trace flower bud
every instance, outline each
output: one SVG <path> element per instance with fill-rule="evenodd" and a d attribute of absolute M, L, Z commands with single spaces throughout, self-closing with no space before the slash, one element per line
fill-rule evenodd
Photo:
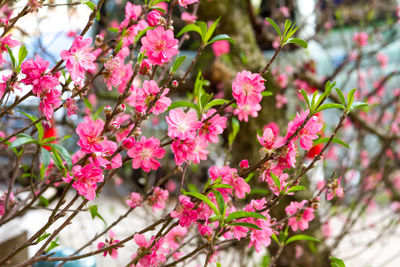
<path fill-rule="evenodd" d="M 118 130 L 120 127 L 119 123 L 115 121 L 111 123 L 109 127 L 111 131 L 112 130 Z"/>
<path fill-rule="evenodd" d="M 174 28 L 171 24 L 168 28 L 169 30 L 174 31 Z"/>
<path fill-rule="evenodd" d="M 165 25 L 166 21 L 165 21 L 164 17 L 161 17 L 160 15 L 159 22 L 160 25 Z"/>
<path fill-rule="evenodd" d="M 104 108 L 104 112 L 107 117 L 111 116 L 113 111 L 110 105 L 106 105 Z"/>
<path fill-rule="evenodd" d="M 174 80 L 173 80 L 171 84 L 171 85 L 173 88 L 177 88 L 179 84 L 178 81 Z"/>
<path fill-rule="evenodd" d="M 146 75 L 150 73 L 148 72 L 152 72 L 151 71 L 152 66 L 151 65 L 147 59 L 144 59 L 141 64 L 139 72 L 142 75 Z"/>
<path fill-rule="evenodd" d="M 118 105 L 117 110 L 116 110 L 118 113 L 125 112 L 126 108 L 127 107 L 123 104 L 119 104 L 121 105 Z"/>
<path fill-rule="evenodd" d="M 158 11 L 152 11 L 148 14 L 147 19 L 147 21 L 150 27 L 154 27 L 157 26 L 160 20 L 161 15 L 160 14 Z"/>
<path fill-rule="evenodd" d="M 138 136 L 142 135 L 142 132 L 140 128 L 136 128 L 133 133 L 133 135 L 137 137 Z"/>
<path fill-rule="evenodd" d="M 130 149 L 134 146 L 135 142 L 135 138 L 131 136 L 132 137 L 127 137 L 127 138 L 123 140 L 122 145 L 123 143 L 124 148 L 129 149 Z"/>
<path fill-rule="evenodd" d="M 241 161 L 239 165 L 241 169 L 245 169 L 249 168 L 249 163 L 247 159 L 245 159 Z"/>

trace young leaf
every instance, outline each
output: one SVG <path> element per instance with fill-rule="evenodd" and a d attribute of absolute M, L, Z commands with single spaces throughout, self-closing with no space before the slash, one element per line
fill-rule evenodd
<path fill-rule="evenodd" d="M 36 129 L 37 127 L 38 134 L 38 138 L 39 142 L 41 142 L 44 134 L 44 131 L 43 126 L 41 122 L 37 122 L 35 125 Z M 22 111 L 17 111 L 20 113 L 24 115 L 30 119 L 33 122 L 37 121 L 38 119 L 35 115 L 29 114 Z"/>
<path fill-rule="evenodd" d="M 34 143 L 37 141 L 31 137 L 20 137 L 17 139 L 13 142 L 12 142 L 10 147 L 8 148 L 13 148 L 26 144 L 30 143 Z"/>
<path fill-rule="evenodd" d="M 52 234 L 48 233 L 45 232 L 45 233 L 38 237 L 37 241 L 38 243 L 44 240 L 49 236 Z"/>
<path fill-rule="evenodd" d="M 49 204 L 49 200 L 43 196 L 39 196 L 39 199 L 41 203 L 44 207 L 47 207 Z"/>
<path fill-rule="evenodd" d="M 275 30 L 278 34 L 281 40 L 282 37 L 282 34 L 278 26 L 272 19 L 267 17 L 266 20 L 273 26 Z"/>
<path fill-rule="evenodd" d="M 309 99 L 307 94 L 305 90 L 303 89 L 301 89 L 300 92 L 301 93 L 303 97 L 306 102 L 307 105 L 310 110 L 311 108 L 311 107 Z"/>
<path fill-rule="evenodd" d="M 308 46 L 308 45 L 306 41 L 302 39 L 298 38 L 291 38 L 287 40 L 286 43 L 287 44 L 289 43 L 296 44 L 304 48 L 305 50 Z"/>
<path fill-rule="evenodd" d="M 190 25 L 187 25 L 183 28 L 181 30 L 177 35 L 177 37 L 178 37 L 187 32 L 191 32 L 192 31 L 196 32 L 200 34 L 200 36 L 202 36 L 202 32 L 199 26 L 198 26 L 194 24 L 188 24 Z"/>
<path fill-rule="evenodd" d="M 58 243 L 58 238 L 57 236 L 56 240 L 51 241 L 50 245 L 48 247 L 45 251 L 47 253 L 53 249 L 61 245 Z"/>
<path fill-rule="evenodd" d="M 209 38 L 210 39 L 214 32 L 221 18 L 220 16 L 216 21 L 214 21 L 208 29 L 206 33 L 203 41 L 206 43 L 208 43 Z"/>
<path fill-rule="evenodd" d="M 299 191 L 302 191 L 306 189 L 304 186 L 296 185 L 298 186 L 294 186 L 290 188 L 287 192 L 288 193 Z"/>
<path fill-rule="evenodd" d="M 336 109 L 344 109 L 345 107 L 344 105 L 335 103 L 327 103 L 322 105 L 315 111 L 318 112 L 319 112 L 323 110 L 335 108 Z"/>
<path fill-rule="evenodd" d="M 200 29 L 201 33 L 201 35 L 203 43 L 207 43 L 207 41 L 205 41 L 205 37 L 207 33 L 207 24 L 205 22 L 201 21 L 197 21 L 196 23 Z"/>
<path fill-rule="evenodd" d="M 367 107 L 368 105 L 367 103 L 361 102 L 353 102 L 351 106 L 351 109 L 350 110 L 356 109 L 364 107 Z"/>
<path fill-rule="evenodd" d="M 348 107 L 347 105 L 348 110 L 350 110 L 352 103 L 353 105 L 355 90 L 356 92 L 356 88 L 355 88 L 351 90 L 348 95 L 347 99 Z"/>
<path fill-rule="evenodd" d="M 338 258 L 332 257 L 328 258 L 331 260 L 331 267 L 346 267 L 344 261 Z"/>
<path fill-rule="evenodd" d="M 266 96 L 270 96 L 274 94 L 273 93 L 269 91 L 264 91 L 260 94 L 264 97 Z"/>
<path fill-rule="evenodd" d="M 246 227 L 252 229 L 263 230 L 260 227 L 252 223 L 242 222 L 236 222 L 228 224 L 230 226 L 239 226 Z"/>
<path fill-rule="evenodd" d="M 206 204 L 213 210 L 216 215 L 220 215 L 219 211 L 213 202 L 208 198 L 202 194 L 195 192 L 185 192 L 185 195 L 189 195 L 199 199 L 203 201 Z"/>
<path fill-rule="evenodd" d="M 106 221 L 104 219 L 98 212 L 98 206 L 96 205 L 92 205 L 88 207 L 90 208 L 89 209 L 92 219 L 93 219 L 97 217 L 102 220 L 105 225 L 107 225 Z"/>
<path fill-rule="evenodd" d="M 281 190 L 281 186 L 280 179 L 275 175 L 271 172 L 270 174 L 273 180 L 277 187 L 279 192 L 281 191 L 280 188 Z"/>
<path fill-rule="evenodd" d="M 231 146 L 238 133 L 240 129 L 240 125 L 238 120 L 236 118 L 232 118 L 232 132 L 229 134 L 228 141 Z"/>
<path fill-rule="evenodd" d="M 167 111 L 177 108 L 182 107 L 188 107 L 192 108 L 196 110 L 198 110 L 198 107 L 194 104 L 192 102 L 184 101 L 176 101 L 174 102 L 168 107 Z"/>
<path fill-rule="evenodd" d="M 237 219 L 253 217 L 252 218 L 266 219 L 266 217 L 261 214 L 260 214 L 256 212 L 237 211 L 230 213 L 227 217 L 226 221 L 229 222 L 230 222 Z"/>
<path fill-rule="evenodd" d="M 205 108 L 203 109 L 206 110 L 207 110 L 215 106 L 218 106 L 223 105 L 228 102 L 229 102 L 228 100 L 224 99 L 215 99 L 206 104 Z"/>
<path fill-rule="evenodd" d="M 55 164 L 60 171 L 64 171 L 65 169 L 65 167 L 59 154 L 56 150 L 52 149 L 53 153 L 52 152 L 51 156 Z M 52 144 L 47 144 L 50 145 Z"/>
<path fill-rule="evenodd" d="M 331 142 L 334 143 L 342 145 L 349 149 L 350 149 L 349 145 L 343 141 L 337 138 L 333 138 Z M 327 143 L 329 141 L 330 137 L 323 137 L 325 138 L 320 138 L 314 141 L 313 144 L 315 145 L 323 143 Z"/>
<path fill-rule="evenodd" d="M 187 56 L 182 56 L 178 57 L 175 61 L 173 66 L 171 70 L 171 73 L 175 73 L 179 68 L 184 61 L 185 61 L 186 57 Z"/>
<path fill-rule="evenodd" d="M 16 66 L 16 61 L 11 49 L 10 48 L 8 45 L 5 45 L 8 51 L 10 58 L 12 62 L 13 70 L 15 70 Z"/>
<path fill-rule="evenodd" d="M 28 52 L 25 46 L 23 46 L 19 49 L 18 60 L 18 67 L 19 69 L 22 63 L 26 57 L 28 53 Z"/>
<path fill-rule="evenodd" d="M 224 40 L 228 41 L 232 44 L 235 44 L 236 43 L 235 40 L 230 37 L 228 36 L 230 35 L 225 34 L 221 34 L 219 35 L 218 35 L 212 38 L 207 44 L 211 44 L 217 41 L 221 41 Z"/>
<path fill-rule="evenodd" d="M 226 207 L 224 199 L 222 195 L 219 191 L 213 191 L 214 195 L 215 194 L 219 210 L 221 214 L 223 214 L 225 210 L 225 205 Z"/>
<path fill-rule="evenodd" d="M 213 184 L 212 187 L 212 189 L 225 188 L 233 189 L 234 188 L 230 185 L 224 184 Z"/>
<path fill-rule="evenodd" d="M 66 162 L 70 169 L 72 166 L 72 160 L 70 154 L 67 149 L 66 149 L 62 146 L 58 144 L 48 144 L 53 150 L 54 151 L 59 152 L 61 156 Z"/>
<path fill-rule="evenodd" d="M 286 243 L 286 245 L 299 240 L 304 240 L 316 242 L 320 242 L 319 240 L 311 236 L 310 236 L 303 234 L 298 234 L 300 235 L 295 235 L 286 240 L 285 245 Z"/>
<path fill-rule="evenodd" d="M 341 90 L 337 88 L 335 88 L 336 92 L 337 92 L 340 99 L 343 105 L 346 106 L 346 101 L 344 96 Z"/>

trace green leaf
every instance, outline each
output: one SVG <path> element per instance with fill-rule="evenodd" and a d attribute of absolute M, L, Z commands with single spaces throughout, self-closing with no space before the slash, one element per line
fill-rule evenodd
<path fill-rule="evenodd" d="M 299 191 L 302 191 L 307 189 L 303 186 L 297 185 L 298 186 L 294 186 L 290 188 L 287 192 L 288 193 Z"/>
<path fill-rule="evenodd" d="M 259 213 L 255 212 L 237 211 L 230 213 L 227 217 L 226 221 L 229 222 L 230 222 L 237 219 L 253 217 L 252 218 L 266 219 L 266 217 Z"/>
<path fill-rule="evenodd" d="M 22 63 L 28 54 L 28 52 L 25 46 L 23 46 L 19 49 L 18 60 L 18 69 L 19 69 Z"/>
<path fill-rule="evenodd" d="M 194 24 L 190 24 L 188 25 L 187 25 L 181 29 L 181 31 L 177 34 L 177 38 L 178 37 L 187 32 L 189 32 L 193 31 L 199 33 L 202 38 L 202 32 L 199 26 L 198 26 Z"/>
<path fill-rule="evenodd" d="M 341 90 L 337 88 L 335 88 L 336 91 L 343 105 L 346 106 L 346 101 L 344 96 Z"/>
<path fill-rule="evenodd" d="M 333 257 L 329 257 L 329 258 L 331 261 L 331 267 L 346 267 L 344 261 L 338 258 Z"/>
<path fill-rule="evenodd" d="M 41 145 L 48 143 L 50 143 L 55 140 L 56 140 L 56 137 L 52 136 L 54 137 L 49 137 L 44 139 L 43 141 L 42 139 Z"/>
<path fill-rule="evenodd" d="M 118 53 L 121 49 L 123 44 L 123 40 L 126 34 L 126 29 L 124 28 L 121 35 L 120 39 L 119 39 L 116 47 L 114 53 L 117 54 L 118 54 Z M 140 35 L 140 37 L 137 36 L 135 36 L 135 43 L 136 43 L 138 39 L 139 39 L 142 35 Z M 137 34 L 139 35 L 142 31 Z M 138 38 L 137 40 L 136 38 L 138 37 Z"/>
<path fill-rule="evenodd" d="M 98 213 L 98 206 L 96 205 L 91 205 L 90 204 L 89 209 L 92 219 L 95 219 L 97 217 L 102 220 L 105 225 L 107 225 L 107 224 L 103 217 Z"/>
<path fill-rule="evenodd" d="M 42 205 L 46 207 L 49 205 L 49 200 L 43 196 L 39 196 L 39 199 Z"/>
<path fill-rule="evenodd" d="M 5 45 L 8 51 L 10 58 L 12 62 L 13 70 L 15 70 L 16 66 L 16 61 L 11 49 L 10 48 L 8 45 Z"/>
<path fill-rule="evenodd" d="M 209 39 L 210 39 L 214 32 L 221 18 L 220 16 L 216 21 L 214 21 L 208 29 L 205 35 L 205 37 L 203 41 L 206 43 L 207 43 Z"/>
<path fill-rule="evenodd" d="M 232 189 L 234 188 L 230 185 L 224 184 L 213 184 L 211 188 L 214 189 L 223 188 L 227 188 Z"/>
<path fill-rule="evenodd" d="M 118 28 L 110 27 L 109 26 L 108 31 L 109 31 L 113 33 L 118 34 L 119 30 Z"/>
<path fill-rule="evenodd" d="M 12 142 L 10 147 L 8 148 L 13 148 L 26 144 L 30 143 L 34 143 L 37 141 L 31 137 L 20 137 L 17 139 L 13 142 Z"/>
<path fill-rule="evenodd" d="M 95 120 L 97 119 L 99 115 L 103 112 L 105 105 L 101 106 L 92 116 L 92 119 Z"/>
<path fill-rule="evenodd" d="M 306 41 L 302 39 L 298 38 L 291 38 L 287 40 L 286 43 L 287 44 L 289 43 L 296 44 L 304 48 L 305 50 L 308 46 L 308 45 Z"/>
<path fill-rule="evenodd" d="M 303 234 L 298 234 L 300 235 L 295 235 L 286 240 L 285 245 L 286 243 L 286 245 L 296 241 L 303 240 L 316 242 L 320 242 L 319 240 L 311 236 L 310 236 Z"/>
<path fill-rule="evenodd" d="M 360 102 L 353 102 L 351 106 L 350 110 L 361 108 L 369 106 L 368 105 L 368 103 Z"/>
<path fill-rule="evenodd" d="M 305 90 L 303 89 L 301 89 L 300 92 L 301 93 L 303 97 L 306 102 L 307 105 L 310 110 L 311 110 L 311 107 L 309 99 L 307 94 Z"/>
<path fill-rule="evenodd" d="M 198 107 L 194 104 L 192 102 L 184 101 L 177 101 L 173 102 L 168 108 L 167 111 L 169 111 L 176 108 L 183 107 L 187 107 L 192 108 L 196 110 L 198 110 Z"/>
<path fill-rule="evenodd" d="M 213 210 L 216 215 L 222 215 L 219 212 L 219 211 L 213 202 L 208 198 L 202 194 L 195 192 L 185 192 L 185 195 L 189 195 L 199 199 L 201 200 L 209 206 Z"/>
<path fill-rule="evenodd" d="M 216 267 L 222 267 L 221 263 L 217 262 L 216 263 Z"/>
<path fill-rule="evenodd" d="M 37 127 L 38 134 L 38 138 L 39 142 L 41 142 L 44 134 L 44 131 L 43 126 L 41 122 L 37 122 L 35 125 L 36 129 Z M 29 114 L 22 111 L 17 111 L 20 113 L 24 115 L 30 119 L 33 122 L 37 121 L 38 119 L 35 115 Z"/>
<path fill-rule="evenodd" d="M 347 101 L 348 105 L 347 103 L 347 108 L 349 111 L 354 100 L 354 96 L 355 94 L 356 88 L 355 88 L 351 90 L 348 95 L 347 99 L 348 103 Z"/>
<path fill-rule="evenodd" d="M 44 167 L 47 168 L 49 166 L 50 162 L 51 155 L 50 154 L 46 149 L 42 148 L 41 149 L 41 156 Z"/>
<path fill-rule="evenodd" d="M 205 108 L 203 109 L 206 110 L 207 110 L 215 106 L 219 106 L 223 105 L 228 102 L 229 102 L 228 100 L 224 99 L 215 99 L 206 104 Z"/>
<path fill-rule="evenodd" d="M 265 189 L 259 188 L 254 188 L 253 190 L 252 188 L 250 194 L 256 194 L 263 195 L 267 195 L 271 192 L 270 191 Z"/>
<path fill-rule="evenodd" d="M 217 202 L 219 210 L 221 214 L 224 214 L 225 208 L 226 207 L 224 199 L 222 195 L 219 191 L 213 191 L 213 192 L 216 197 Z"/>
<path fill-rule="evenodd" d="M 232 132 L 229 134 L 228 141 L 231 146 L 238 133 L 240 129 L 240 125 L 239 121 L 235 118 L 232 118 Z"/>
<path fill-rule="evenodd" d="M 44 251 L 47 253 L 53 249 L 61 245 L 58 243 L 58 238 L 57 236 L 56 240 L 52 241 L 51 242 L 47 249 Z"/>
<path fill-rule="evenodd" d="M 266 96 L 270 96 L 274 94 L 270 91 L 264 91 L 260 94 L 264 97 Z"/>
<path fill-rule="evenodd" d="M 342 145 L 349 149 L 350 149 L 349 145 L 343 141 L 337 138 L 333 138 L 331 142 L 334 143 Z M 323 137 L 325 138 L 320 138 L 316 140 L 315 140 L 313 144 L 315 145 L 323 143 L 327 143 L 329 141 L 330 137 Z"/>
<path fill-rule="evenodd" d="M 278 34 L 280 38 L 282 38 L 282 34 L 278 26 L 272 19 L 267 17 L 266 20 L 273 26 L 275 30 Z"/>
<path fill-rule="evenodd" d="M 205 37 L 207 33 L 207 24 L 205 22 L 201 21 L 196 21 L 196 23 L 198 26 L 201 32 L 201 35 L 203 43 L 208 43 L 205 41 Z"/>
<path fill-rule="evenodd" d="M 263 230 L 260 227 L 252 223 L 242 222 L 236 222 L 228 224 L 230 226 L 239 226 L 246 227 L 252 229 Z"/>
<path fill-rule="evenodd" d="M 212 98 L 213 96 L 213 94 L 209 94 L 204 92 L 205 93 L 201 95 L 200 98 L 199 104 L 201 112 L 202 111 L 204 111 L 204 108 L 209 102 Z"/>
<path fill-rule="evenodd" d="M 275 233 L 274 232 L 271 236 L 272 239 L 279 245 L 281 245 L 280 241 L 278 239 Z"/>
<path fill-rule="evenodd" d="M 335 103 L 327 103 L 322 105 L 315 111 L 318 112 L 328 109 L 334 109 L 332 108 L 339 109 L 344 109 L 345 107 L 344 105 Z"/>
<path fill-rule="evenodd" d="M 93 11 L 98 7 L 93 3 L 91 1 L 85 0 L 87 1 L 82 1 L 82 3 L 86 5 Z"/>
<path fill-rule="evenodd" d="M 185 60 L 186 58 L 186 56 L 181 56 L 179 57 L 175 60 L 175 61 L 173 66 L 171 70 L 171 73 L 175 73 L 179 68 Z"/>
<path fill-rule="evenodd" d="M 224 40 L 228 41 L 232 44 L 235 44 L 235 40 L 230 37 L 229 35 L 225 34 L 222 34 L 218 35 L 212 38 L 207 44 L 211 44 L 215 42 Z"/>
<path fill-rule="evenodd" d="M 278 189 L 279 193 L 281 190 L 281 186 L 280 179 L 275 175 L 271 172 L 270 175 Z"/>
<path fill-rule="evenodd" d="M 67 149 L 66 149 L 62 146 L 58 144 L 48 144 L 53 150 L 59 153 L 60 153 L 61 157 L 65 160 L 69 168 L 73 167 L 72 166 L 72 161 L 71 156 Z"/>
<path fill-rule="evenodd" d="M 52 234 L 48 233 L 45 232 L 45 233 L 38 237 L 37 241 L 38 243 L 44 240 L 49 236 Z"/>
<path fill-rule="evenodd" d="M 59 154 L 58 151 L 57 151 L 53 149 L 53 154 L 52 152 L 51 156 L 55 164 L 60 171 L 64 171 L 65 169 L 65 167 Z M 53 144 L 48 144 L 49 146 Z"/>

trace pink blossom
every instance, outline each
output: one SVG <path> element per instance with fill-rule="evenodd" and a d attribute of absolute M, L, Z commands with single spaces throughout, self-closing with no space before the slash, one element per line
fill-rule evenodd
<path fill-rule="evenodd" d="M 245 159 L 241 161 L 239 165 L 240 167 L 240 169 L 245 169 L 249 168 L 249 163 L 247 159 Z"/>
<path fill-rule="evenodd" d="M 111 245 L 119 243 L 119 240 L 115 239 L 115 234 L 111 229 L 109 232 L 109 238 L 111 239 L 105 239 L 105 243 L 103 242 L 99 242 L 97 248 L 98 249 L 102 249 L 107 246 L 111 246 Z M 118 257 L 118 247 L 114 247 L 104 251 L 103 253 L 103 257 L 106 257 L 108 253 L 113 259 L 119 258 Z"/>
<path fill-rule="evenodd" d="M 79 137 L 79 140 L 77 144 L 81 147 L 81 151 L 88 154 L 98 152 L 102 152 L 103 150 L 102 142 L 104 138 L 101 134 L 103 130 L 104 126 L 104 122 L 100 119 L 93 121 L 90 117 L 85 117 L 83 122 L 78 124 L 76 131 Z"/>
<path fill-rule="evenodd" d="M 199 1 L 197 0 L 179 0 L 179 5 L 186 8 L 188 7 L 186 6 L 194 3 L 196 3 Z"/>
<path fill-rule="evenodd" d="M 308 202 L 304 200 L 300 202 L 294 202 L 292 201 L 289 206 L 287 206 L 285 210 L 288 215 L 293 217 L 290 217 L 288 221 L 288 225 L 291 226 L 292 230 L 295 231 L 299 228 L 303 231 L 307 229 L 309 221 L 313 220 L 314 218 L 314 209 L 310 207 L 306 208 L 302 211 L 298 213 L 297 212 L 303 209 L 305 204 Z M 291 215 L 297 214 L 294 216 Z"/>
<path fill-rule="evenodd" d="M 187 227 L 191 225 L 192 223 L 198 219 L 198 215 L 196 211 L 192 209 L 196 206 L 191 202 L 189 197 L 182 195 L 180 196 L 179 197 L 179 201 L 180 203 L 175 210 L 171 211 L 170 215 L 171 215 L 172 218 L 179 218 L 179 225 L 183 227 Z"/>
<path fill-rule="evenodd" d="M 172 251 L 177 250 L 184 238 L 187 234 L 188 231 L 187 228 L 183 227 L 178 225 L 179 226 L 174 227 L 165 237 L 165 241 L 167 244 L 169 249 Z"/>
<path fill-rule="evenodd" d="M 364 32 L 358 32 L 360 33 L 355 33 L 353 37 L 353 40 L 358 46 L 363 47 L 361 46 L 366 46 L 368 43 L 368 34 Z"/>
<path fill-rule="evenodd" d="M 150 27 L 154 27 L 157 26 L 161 17 L 160 13 L 157 11 L 154 10 L 150 12 L 147 16 L 147 21 Z"/>
<path fill-rule="evenodd" d="M 2 67 L 5 62 L 6 64 L 6 60 L 4 59 L 2 54 L 7 51 L 6 44 L 9 48 L 13 48 L 19 45 L 19 42 L 11 38 L 12 35 L 10 34 L 4 37 L 0 37 L 0 64 Z"/>
<path fill-rule="evenodd" d="M 195 137 L 197 138 L 193 141 L 194 145 L 191 147 L 193 148 L 188 155 L 188 159 L 192 161 L 195 165 L 196 164 L 200 163 L 201 160 L 206 160 L 209 152 L 209 151 L 205 149 L 208 147 L 208 142 L 204 139 L 199 137 Z"/>
<path fill-rule="evenodd" d="M 238 176 L 237 171 L 237 170 L 228 166 L 224 166 L 220 168 L 216 167 L 217 166 L 212 166 L 209 170 L 209 174 L 211 179 L 214 181 L 220 178 L 222 179 L 221 183 L 231 185 L 236 196 L 240 199 L 244 198 L 246 193 L 250 193 L 250 186 L 245 182 L 243 178 Z"/>
<path fill-rule="evenodd" d="M 376 55 L 376 58 L 379 63 L 380 63 L 381 67 L 382 68 L 386 68 L 387 65 L 389 60 L 388 56 L 382 52 L 378 52 Z"/>
<path fill-rule="evenodd" d="M 188 140 L 181 140 L 177 139 L 171 144 L 171 148 L 174 155 L 175 163 L 179 166 L 188 161 L 192 152 L 193 151 L 195 146 L 195 142 L 192 140 L 186 139 Z"/>
<path fill-rule="evenodd" d="M 70 49 L 61 51 L 60 55 L 62 59 L 66 61 L 66 67 L 70 73 L 72 81 L 76 81 L 79 79 L 84 79 L 86 71 L 90 70 L 94 70 L 96 67 L 94 63 L 96 58 L 91 52 L 91 48 L 90 46 L 92 42 L 92 38 L 83 39 L 83 36 L 77 36 L 74 40 Z"/>
<path fill-rule="evenodd" d="M 142 6 L 140 5 L 135 5 L 129 2 L 128 1 L 125 7 L 125 17 L 124 21 L 121 22 L 120 27 L 122 28 L 126 28 L 129 24 L 131 20 L 133 21 L 137 21 L 138 17 L 141 15 L 142 11 Z"/>
<path fill-rule="evenodd" d="M 261 252 L 264 247 L 268 247 L 270 245 L 271 241 L 271 237 L 273 233 L 273 230 L 271 229 L 269 220 L 258 220 L 254 223 L 261 228 L 261 230 L 255 229 L 254 228 L 251 232 L 250 237 L 249 247 L 254 246 L 255 249 L 257 253 Z"/>
<path fill-rule="evenodd" d="M 262 98 L 261 92 L 266 89 L 264 85 L 265 80 L 261 76 L 260 74 L 256 73 L 252 73 L 249 71 L 244 70 L 244 71 L 237 73 L 236 77 L 232 84 L 232 91 L 233 97 L 239 102 L 237 103 L 254 105 L 259 103 Z"/>
<path fill-rule="evenodd" d="M 226 127 L 227 118 L 219 115 L 216 115 L 203 124 L 199 131 L 199 135 L 203 138 L 204 138 L 209 142 L 213 143 L 217 143 L 218 141 L 218 135 L 222 134 L 224 130 Z M 207 118 L 213 115 L 216 111 L 215 109 L 211 109 L 207 111 L 207 113 L 203 115 L 203 121 Z"/>
<path fill-rule="evenodd" d="M 72 175 L 68 174 L 62 179 L 69 184 L 73 179 L 74 181 L 72 187 L 76 189 L 79 195 L 85 196 L 84 197 L 89 200 L 93 200 L 96 196 L 97 182 L 103 182 L 104 178 L 103 174 L 101 169 L 97 167 L 93 163 L 89 163 L 83 167 L 79 165 L 74 166 L 72 169 Z"/>
<path fill-rule="evenodd" d="M 127 153 L 132 159 L 132 168 L 137 169 L 142 168 L 145 172 L 149 172 L 151 169 L 156 170 L 162 165 L 155 159 L 160 159 L 164 157 L 165 153 L 165 149 L 160 146 L 160 141 L 153 137 L 148 138 L 148 139 L 144 136 L 142 136 L 140 142 L 136 142 L 135 144 Z"/>
<path fill-rule="evenodd" d="M 166 190 L 161 189 L 160 187 L 156 187 L 153 192 L 153 193 L 148 199 L 149 204 L 151 205 L 154 212 L 157 210 L 164 209 L 165 207 L 165 203 L 169 195 L 169 192 Z"/>
<path fill-rule="evenodd" d="M 136 110 L 141 113 L 146 113 L 148 106 L 155 98 L 161 89 L 158 87 L 157 83 L 153 80 L 145 80 L 143 84 L 143 88 L 137 89 L 135 105 Z M 171 99 L 165 95 L 168 95 L 169 89 L 165 87 L 162 93 L 159 98 L 149 111 L 157 115 L 163 112 L 169 107 L 171 103 Z"/>
<path fill-rule="evenodd" d="M 105 67 L 105 71 L 103 72 L 103 76 L 106 82 L 106 83 L 108 90 L 112 90 L 112 86 L 116 87 L 120 85 L 121 78 L 123 73 L 121 70 L 123 70 L 121 67 L 122 63 L 120 58 L 116 57 L 107 61 L 104 66 Z"/>
<path fill-rule="evenodd" d="M 191 15 L 190 13 L 186 12 L 182 12 L 181 17 L 182 20 L 189 24 L 192 23 L 194 23 L 196 21 L 197 17 L 196 15 Z"/>
<path fill-rule="evenodd" d="M 274 148 L 276 137 L 272 129 L 270 128 L 265 128 L 262 136 L 257 136 L 259 143 L 267 149 L 270 150 Z"/>
<path fill-rule="evenodd" d="M 228 54 L 230 50 L 230 46 L 229 42 L 225 40 L 220 40 L 222 41 L 217 41 L 213 43 L 212 44 L 212 49 L 216 57 L 219 57 L 225 54 Z"/>
<path fill-rule="evenodd" d="M 7 191 L 5 191 L 3 196 L 0 197 L 0 216 L 4 215 L 6 208 L 5 206 Z M 14 201 L 14 194 L 11 192 L 8 199 L 7 206 L 8 210 L 12 205 L 12 204 Z"/>
<path fill-rule="evenodd" d="M 141 39 L 142 46 L 141 51 L 145 51 L 145 55 L 148 57 L 150 64 L 157 65 L 161 65 L 170 61 L 174 56 L 178 54 L 178 48 L 177 50 L 178 41 L 179 40 L 175 39 L 172 30 L 166 30 L 161 25 L 155 29 L 147 31 L 146 36 Z"/>
<path fill-rule="evenodd" d="M 98 152 L 96 153 L 96 157 L 94 157 L 94 161 L 96 165 L 100 167 L 100 166 L 106 169 L 116 169 L 122 166 L 122 158 L 121 154 L 117 153 L 111 160 L 110 157 L 117 151 L 118 147 L 117 143 L 114 142 L 109 140 L 105 140 L 101 142 L 102 148 L 102 152 Z"/>
<path fill-rule="evenodd" d="M 280 109 L 281 108 L 286 104 L 288 103 L 288 101 L 284 94 L 277 94 L 275 95 L 276 101 L 276 108 Z"/>
<path fill-rule="evenodd" d="M 343 198 L 344 196 L 344 191 L 340 183 L 342 178 L 343 177 L 339 177 L 336 181 L 335 179 L 333 183 L 329 188 L 326 196 L 328 201 L 332 200 L 335 195 L 339 197 L 339 198 Z"/>
<path fill-rule="evenodd" d="M 136 207 L 141 205 L 142 201 L 141 195 L 139 193 L 133 192 L 132 192 L 129 199 L 126 201 L 129 206 L 133 209 Z"/>
<path fill-rule="evenodd" d="M 195 139 L 196 135 L 198 129 L 202 127 L 202 123 L 197 119 L 197 113 L 194 111 L 189 111 L 186 113 L 180 108 L 176 108 L 178 109 L 173 109 L 169 112 L 169 116 L 166 117 L 166 121 L 168 125 L 168 136 L 172 138 L 177 138 L 181 140 L 191 139 L 191 140 Z"/>
<path fill-rule="evenodd" d="M 296 138 L 300 138 L 300 145 L 303 149 L 308 150 L 313 146 L 313 140 L 318 138 L 317 133 L 322 129 L 323 125 L 318 122 L 318 116 L 312 116 L 307 122 L 304 127 L 300 130 Z M 301 113 L 296 115 L 294 121 L 289 122 L 287 134 L 286 138 L 290 138 L 303 123 L 306 119 L 309 113 L 308 109 L 307 111 Z"/>
<path fill-rule="evenodd" d="M 70 117 L 72 115 L 76 114 L 76 112 L 78 109 L 78 107 L 76 105 L 76 100 L 72 98 L 68 98 L 65 103 L 64 106 L 67 110 L 67 116 Z"/>
<path fill-rule="evenodd" d="M 234 110 L 234 115 L 238 115 L 238 117 L 239 121 L 243 121 L 248 122 L 248 119 L 249 115 L 253 117 L 257 117 L 258 115 L 258 111 L 261 110 L 261 105 L 259 104 L 253 104 L 255 105 L 247 104 L 237 103 L 238 108 Z"/>

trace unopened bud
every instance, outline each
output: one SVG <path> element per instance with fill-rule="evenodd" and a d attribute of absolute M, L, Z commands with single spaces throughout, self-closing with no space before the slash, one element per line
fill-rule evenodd
<path fill-rule="evenodd" d="M 159 24 L 161 25 L 165 25 L 166 22 L 164 17 L 160 17 L 159 20 Z"/>
<path fill-rule="evenodd" d="M 173 80 L 171 84 L 171 85 L 173 88 L 177 88 L 179 84 L 178 81 L 174 80 Z"/>
<path fill-rule="evenodd" d="M 138 136 L 142 135 L 142 132 L 140 128 L 136 128 L 133 133 L 133 135 L 137 137 Z"/>
<path fill-rule="evenodd" d="M 111 129 L 109 130 L 118 130 L 120 127 L 119 123 L 115 121 L 111 123 L 109 128 Z"/>
<path fill-rule="evenodd" d="M 113 111 L 110 105 L 106 105 L 104 108 L 104 112 L 107 117 L 111 116 Z"/>
<path fill-rule="evenodd" d="M 118 105 L 116 110 L 118 113 L 125 112 L 126 108 L 127 107 L 123 104 L 119 104 L 121 105 Z"/>
<path fill-rule="evenodd" d="M 139 73 L 142 75 L 151 75 L 151 70 L 152 66 L 151 65 L 147 59 L 144 59 L 141 64 L 140 67 Z"/>
<path fill-rule="evenodd" d="M 147 21 L 150 27 L 154 27 L 158 25 L 159 23 L 160 18 L 161 16 L 159 12 L 154 10 L 149 13 L 147 17 Z"/>
<path fill-rule="evenodd" d="M 171 24 L 168 28 L 169 30 L 174 31 L 174 28 Z"/>

